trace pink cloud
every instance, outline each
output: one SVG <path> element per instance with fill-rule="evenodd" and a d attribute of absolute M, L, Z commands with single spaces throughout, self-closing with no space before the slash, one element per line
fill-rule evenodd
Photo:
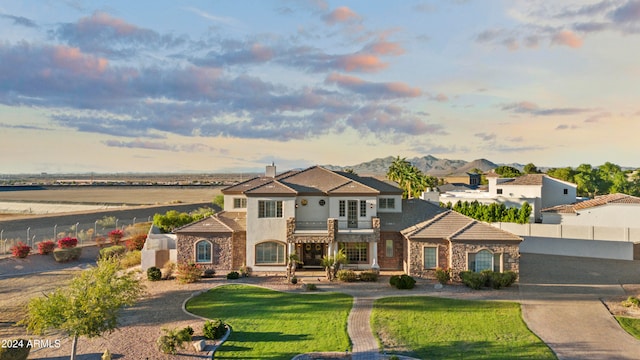
<path fill-rule="evenodd" d="M 112 28 L 117 34 L 121 35 L 125 35 L 134 33 L 139 30 L 136 26 L 127 23 L 122 20 L 115 18 L 108 14 L 103 12 L 95 12 L 91 17 L 87 17 L 82 19 L 78 22 L 78 26 L 79 30 L 84 31 L 91 31 L 98 27 L 103 27 L 101 26 Z"/>
<path fill-rule="evenodd" d="M 323 20 L 327 23 L 331 25 L 335 25 L 336 23 L 340 23 L 356 21 L 360 20 L 361 18 L 359 15 L 347 7 L 343 6 L 337 8 L 331 12 L 323 16 Z"/>
<path fill-rule="evenodd" d="M 446 102 L 450 99 L 444 94 L 440 93 L 434 97 L 434 101 L 435 100 L 439 102 Z"/>
<path fill-rule="evenodd" d="M 257 43 L 251 46 L 251 53 L 257 61 L 258 60 L 263 61 L 267 61 L 272 59 L 274 54 L 272 49 L 261 44 Z"/>
<path fill-rule="evenodd" d="M 404 83 L 398 82 L 391 82 L 381 83 L 369 82 L 353 76 L 332 73 L 325 80 L 326 83 L 334 83 L 339 86 L 355 92 L 377 98 L 393 98 L 416 97 L 420 96 L 422 93 L 419 88 L 413 88 Z"/>
<path fill-rule="evenodd" d="M 73 71 L 77 73 L 89 74 L 94 73 L 101 73 L 105 71 L 108 65 L 108 60 L 84 54 L 78 48 L 62 46 L 57 46 L 52 49 L 52 57 L 53 63 L 62 68 L 65 68 Z"/>
<path fill-rule="evenodd" d="M 582 46 L 583 40 L 577 35 L 573 32 L 569 30 L 563 30 L 554 35 L 552 39 L 552 43 L 571 47 L 572 48 L 578 48 Z"/>
<path fill-rule="evenodd" d="M 366 47 L 367 50 L 372 53 L 378 55 L 402 55 L 405 51 L 399 44 L 395 42 L 390 42 L 382 40 L 377 42 L 373 43 Z"/>
<path fill-rule="evenodd" d="M 337 65 L 342 69 L 346 71 L 376 72 L 386 68 L 388 64 L 382 62 L 377 56 L 365 54 L 355 54 L 351 55 L 347 55 L 337 60 Z"/>

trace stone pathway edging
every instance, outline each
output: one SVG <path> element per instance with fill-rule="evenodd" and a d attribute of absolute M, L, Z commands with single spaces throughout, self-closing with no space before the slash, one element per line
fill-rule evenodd
<path fill-rule="evenodd" d="M 224 324 L 227 330 L 224 336 L 220 339 L 210 346 L 208 345 L 206 349 L 207 353 L 206 352 L 207 357 L 213 359 L 215 353 L 220 346 L 227 340 L 231 333 L 232 329 L 230 325 Z M 210 319 L 194 314 L 190 312 L 186 309 L 186 305 L 188 301 L 195 297 L 201 295 L 209 290 L 201 290 L 191 294 L 191 295 L 182 302 L 182 311 L 186 314 L 192 317 L 205 321 L 210 320 Z M 225 284 L 221 284 L 212 287 L 211 289 L 216 287 Z"/>

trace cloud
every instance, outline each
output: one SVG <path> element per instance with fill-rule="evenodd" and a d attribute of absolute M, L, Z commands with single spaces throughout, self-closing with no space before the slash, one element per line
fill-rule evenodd
<path fill-rule="evenodd" d="M 590 109 L 578 108 L 540 108 L 537 104 L 526 101 L 514 103 L 503 105 L 501 109 L 504 111 L 508 111 L 516 113 L 526 114 L 530 114 L 536 116 L 543 116 L 566 115 L 572 115 L 584 113 L 594 111 Z"/>
<path fill-rule="evenodd" d="M 216 152 L 225 153 L 225 150 L 220 151 L 213 147 L 201 143 L 187 144 L 169 144 L 161 142 L 156 142 L 137 139 L 133 141 L 107 140 L 101 142 L 108 147 L 132 148 L 178 152 L 200 153 L 205 152 Z"/>
<path fill-rule="evenodd" d="M 402 55 L 405 51 L 400 44 L 396 42 L 392 42 L 384 40 L 377 40 L 365 46 L 364 51 L 371 54 L 380 55 Z"/>
<path fill-rule="evenodd" d="M 620 23 L 624 24 L 640 22 L 640 0 L 632 0 L 614 10 L 610 15 L 612 20 L 616 23 Z"/>
<path fill-rule="evenodd" d="M 21 16 L 17 16 L 6 14 L 0 14 L 0 18 L 4 18 L 7 19 L 12 20 L 14 25 L 18 25 L 27 27 L 32 28 L 37 28 L 38 26 L 35 22 L 30 19 Z"/>
<path fill-rule="evenodd" d="M 484 141 L 494 141 L 497 139 L 497 135 L 494 133 L 486 134 L 488 133 L 477 133 L 473 135 L 479 138 Z"/>
<path fill-rule="evenodd" d="M 582 46 L 583 40 L 577 35 L 573 32 L 569 30 L 562 30 L 554 35 L 552 38 L 552 43 L 555 44 L 567 46 L 573 48 L 578 48 Z"/>
<path fill-rule="evenodd" d="M 375 134 L 382 135 L 410 134 L 415 135 L 446 135 L 447 133 L 442 125 L 438 124 L 430 124 L 423 121 L 420 117 L 407 114 L 405 110 L 397 106 L 392 105 L 370 104 L 362 107 L 350 115 L 347 120 L 347 124 L 355 129 L 359 130 L 366 133 L 370 132 Z"/>
<path fill-rule="evenodd" d="M 53 129 L 49 128 L 39 127 L 41 126 L 27 125 L 12 125 L 8 124 L 0 123 L 0 128 L 24 129 L 29 130 L 36 130 L 53 131 Z"/>
<path fill-rule="evenodd" d="M 448 102 L 449 100 L 448 96 L 442 93 L 438 93 L 437 95 L 429 97 L 431 98 L 429 99 L 439 102 Z"/>
<path fill-rule="evenodd" d="M 578 129 L 579 127 L 575 125 L 560 124 L 556 126 L 555 130 L 565 130 L 572 129 L 570 130 Z"/>
<path fill-rule="evenodd" d="M 601 121 L 599 120 L 605 119 L 611 116 L 611 113 L 609 112 L 604 112 L 589 117 L 584 120 L 585 123 L 596 123 Z"/>
<path fill-rule="evenodd" d="M 349 23 L 358 22 L 362 19 L 357 13 L 345 6 L 337 8 L 330 12 L 324 15 L 322 18 L 327 24 L 332 25 L 343 23 Z"/>
<path fill-rule="evenodd" d="M 240 23 L 237 19 L 229 17 L 217 16 L 199 9 L 192 7 L 187 7 L 185 9 L 205 19 L 209 20 L 213 22 L 218 23 L 229 26 L 236 26 Z"/>
<path fill-rule="evenodd" d="M 336 73 L 332 73 L 325 79 L 325 83 L 330 84 L 335 84 L 344 89 L 367 96 L 367 97 L 379 99 L 400 98 L 417 97 L 421 95 L 421 90 L 417 88 L 413 88 L 404 83 L 396 82 L 382 83 L 368 82 L 356 77 Z"/>

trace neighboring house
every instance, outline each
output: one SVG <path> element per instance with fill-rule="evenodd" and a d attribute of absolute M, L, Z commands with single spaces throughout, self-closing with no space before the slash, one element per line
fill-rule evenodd
<path fill-rule="evenodd" d="M 606 195 L 598 196 L 596 198 L 570 204 L 553 206 L 542 210 L 542 223 L 547 224 L 579 225 L 592 226 L 633 228 L 639 227 L 640 211 L 640 198 L 634 196 L 618 193 Z"/>
<path fill-rule="evenodd" d="M 302 170 L 277 174 L 274 165 L 268 166 L 265 176 L 252 179 L 223 189 L 225 211 L 177 229 L 177 261 L 193 261 L 207 268 L 230 270 L 245 265 L 257 272 L 284 272 L 289 254 L 296 254 L 303 261 L 302 268 L 320 268 L 321 257 L 333 255 L 343 248 L 349 262 L 348 267 L 359 269 L 403 270 L 414 275 L 430 274 L 437 266 L 452 268 L 456 271 L 490 268 L 504 270 L 517 270 L 517 255 L 520 238 L 420 199 L 402 200 L 402 190 L 395 185 L 370 177 L 330 170 L 317 166 Z M 438 238 L 426 237 L 416 229 L 433 227 L 437 224 L 445 224 L 447 229 L 438 234 Z M 444 247 L 437 249 L 434 263 L 431 249 L 434 241 Z M 422 243 L 426 244 L 428 256 L 423 255 Z"/>
<path fill-rule="evenodd" d="M 465 173 L 449 175 L 443 178 L 446 183 L 451 184 L 462 184 L 470 186 L 471 188 L 475 188 L 481 184 L 481 174 L 475 173 L 469 173 L 465 172 Z"/>
<path fill-rule="evenodd" d="M 451 191 L 440 194 L 440 202 L 454 204 L 458 201 L 466 201 L 471 202 L 476 200 L 481 203 L 488 204 L 496 202 L 504 204 L 508 207 L 518 207 L 527 201 L 532 207 L 532 219 L 536 222 L 542 222 L 542 209 L 563 204 L 570 204 L 576 201 L 576 184 L 553 178 L 545 174 L 527 174 L 514 178 L 501 178 L 496 174 L 492 172 L 486 175 L 488 182 L 488 191 L 477 190 L 465 191 Z"/>

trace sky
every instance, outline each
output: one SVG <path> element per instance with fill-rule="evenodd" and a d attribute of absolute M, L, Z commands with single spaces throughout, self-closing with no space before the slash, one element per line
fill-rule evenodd
<path fill-rule="evenodd" d="M 640 167 L 640 60 L 640 0 L 569 1 L 507 0 L 334 1 L 324 0 L 156 0 L 152 1 L 8 0 L 0 2 L 0 173 L 222 172 L 262 170 L 273 161 L 280 170 L 326 164 L 348 166 L 386 156 L 427 156 L 470 161 L 483 157 L 497 163 L 529 163 L 555 167 L 612 162 L 622 166 Z"/>

